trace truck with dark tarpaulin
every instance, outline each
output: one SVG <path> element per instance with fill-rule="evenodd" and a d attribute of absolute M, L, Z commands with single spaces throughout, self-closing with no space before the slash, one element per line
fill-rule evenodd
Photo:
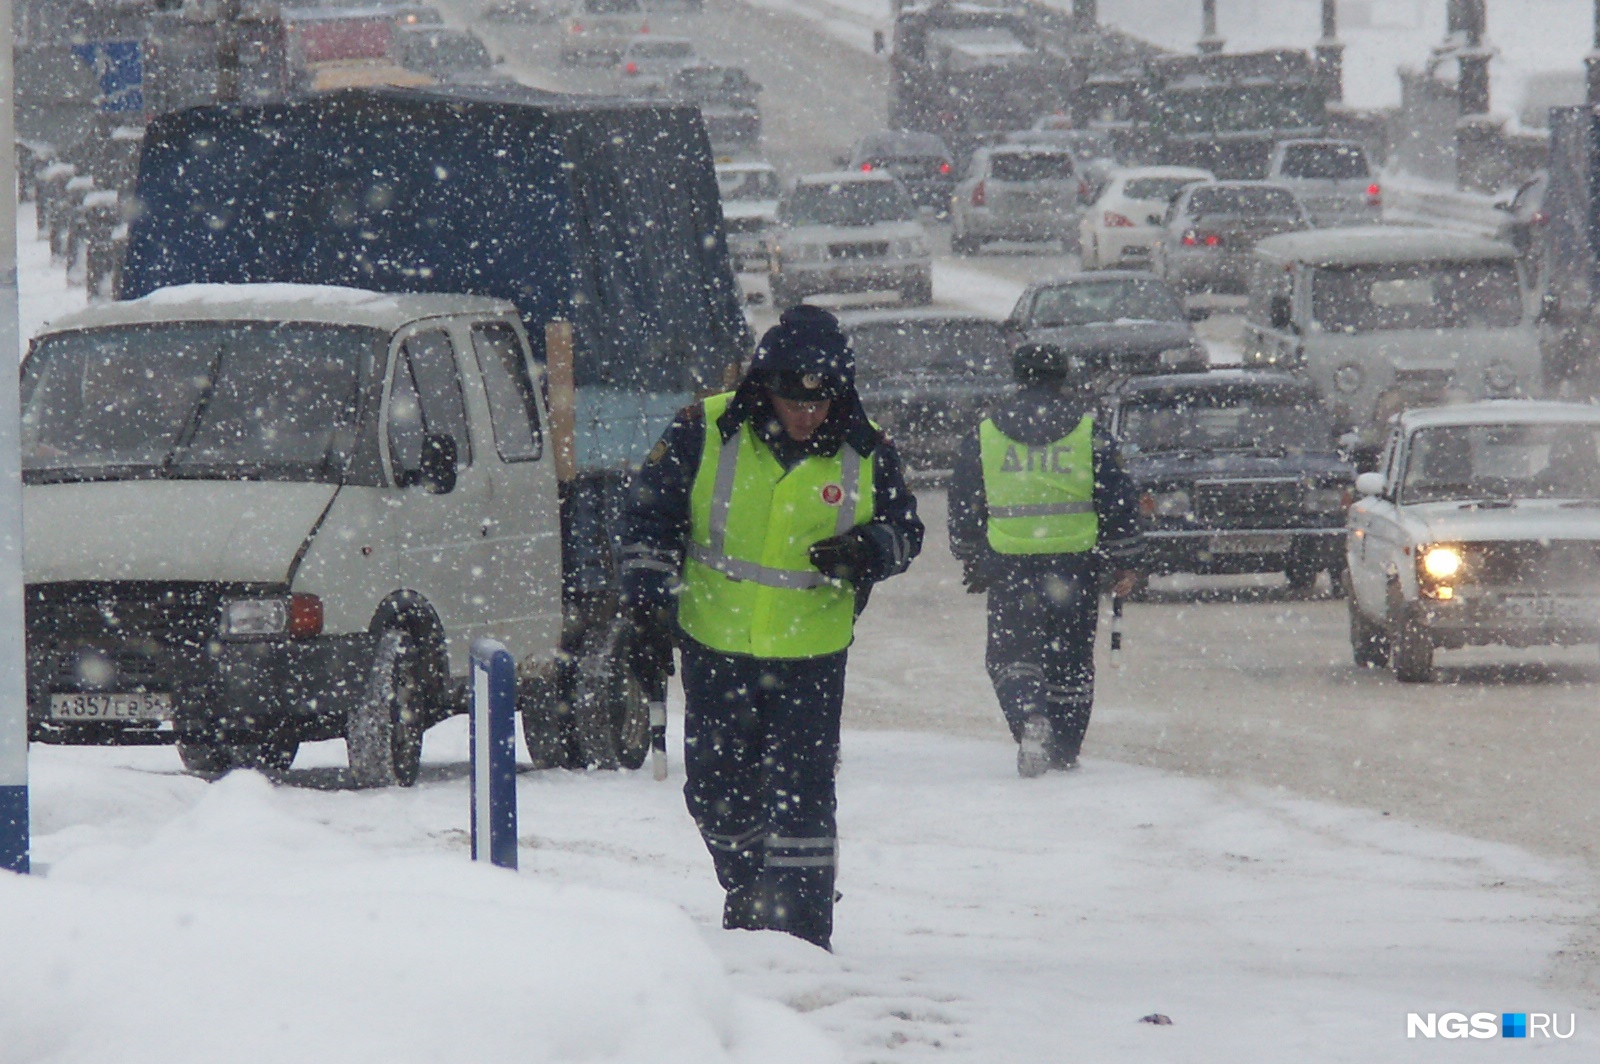
<path fill-rule="evenodd" d="M 498 297 L 516 305 L 537 360 L 547 359 L 547 327 L 561 365 L 570 334 L 571 390 L 557 396 L 564 374 L 551 364 L 551 415 L 572 409 L 571 458 L 561 492 L 565 656 L 574 674 L 606 675 L 607 713 L 618 733 L 634 728 L 646 706 L 619 653 L 614 527 L 630 475 L 675 411 L 698 393 L 717 389 L 749 350 L 749 333 L 729 261 L 710 149 L 697 109 L 656 103 L 552 94 L 519 88 L 453 88 L 349 90 L 286 103 L 202 107 L 157 117 L 147 132 L 118 298 L 136 298 L 168 285 L 267 282 L 337 285 L 390 293 L 450 293 Z M 564 744 L 574 764 L 586 760 L 574 738 Z M 570 720 L 528 722 L 542 728 L 571 728 Z M 562 699 L 555 712 L 572 715 L 570 700 Z"/>
<path fill-rule="evenodd" d="M 1591 396 L 1600 390 L 1600 118 L 1590 106 L 1551 108 L 1547 187 L 1542 208 L 1546 219 L 1542 228 L 1542 276 L 1546 283 L 1539 315 L 1545 384 L 1553 392 L 1565 384 Z"/>

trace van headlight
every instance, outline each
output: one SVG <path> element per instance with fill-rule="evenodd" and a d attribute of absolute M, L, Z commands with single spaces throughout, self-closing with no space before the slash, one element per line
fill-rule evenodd
<path fill-rule="evenodd" d="M 295 593 L 290 595 L 226 600 L 222 605 L 218 634 L 228 638 L 244 638 L 287 635 L 296 638 L 310 638 L 321 634 L 324 622 L 324 607 L 318 595 Z"/>
<path fill-rule="evenodd" d="M 1490 392 L 1503 394 L 1512 392 L 1516 389 L 1518 382 L 1517 374 L 1510 365 L 1502 361 L 1497 360 L 1490 363 L 1484 373 L 1484 383 Z"/>
<path fill-rule="evenodd" d="M 1338 368 L 1333 375 L 1333 385 L 1340 392 L 1347 395 L 1356 393 L 1360 390 L 1364 382 L 1364 373 L 1359 365 L 1352 363 L 1346 363 Z"/>

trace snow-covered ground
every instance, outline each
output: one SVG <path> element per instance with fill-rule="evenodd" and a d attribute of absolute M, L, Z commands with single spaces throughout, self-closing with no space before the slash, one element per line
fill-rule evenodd
<path fill-rule="evenodd" d="M 1584 874 L 1519 852 L 1261 790 L 1234 789 L 1092 759 L 1076 774 L 1020 781 L 1009 742 L 889 732 L 848 732 L 840 780 L 843 848 L 834 957 L 783 936 L 717 930 L 720 897 L 677 788 L 637 774 L 526 773 L 519 778 L 521 873 L 505 873 L 468 862 L 465 728 L 458 719 L 429 733 L 423 779 L 415 791 L 343 791 L 341 743 L 310 746 L 281 786 L 246 773 L 209 785 L 181 774 L 172 751 L 35 748 L 35 878 L 0 877 L 0 1062 L 381 1061 L 1122 1061 L 1221 1064 L 1270 1058 L 1333 1061 L 1436 1059 L 1405 1034 L 1407 1012 L 1577 1012 L 1578 1037 L 1548 1046 L 1561 1059 L 1596 1059 L 1600 1016 L 1544 984 L 1551 956 L 1591 907 Z"/>

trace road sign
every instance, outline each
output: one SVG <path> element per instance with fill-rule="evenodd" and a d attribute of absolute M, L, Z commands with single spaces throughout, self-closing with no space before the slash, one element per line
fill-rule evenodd
<path fill-rule="evenodd" d="M 89 42 L 72 46 L 73 54 L 92 68 L 96 75 L 100 90 L 98 101 L 100 110 L 105 113 L 138 113 L 144 111 L 141 45 L 138 40 Z"/>

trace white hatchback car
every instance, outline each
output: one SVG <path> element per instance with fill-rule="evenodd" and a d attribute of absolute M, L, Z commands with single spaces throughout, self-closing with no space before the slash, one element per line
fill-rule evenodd
<path fill-rule="evenodd" d="M 1379 472 L 1362 473 L 1355 483 L 1361 497 L 1348 511 L 1349 636 L 1357 665 L 1391 665 L 1402 682 L 1425 682 L 1432 678 L 1435 649 L 1490 644 L 1517 646 L 1600 643 L 1600 406 L 1516 400 L 1498 400 L 1406 411 L 1392 425 Z"/>
<path fill-rule="evenodd" d="M 1191 183 L 1214 180 L 1212 173 L 1202 169 L 1179 167 L 1137 167 L 1115 173 L 1098 198 L 1084 213 L 1079 224 L 1079 246 L 1083 269 L 1149 268 L 1155 247 L 1161 238 L 1163 219 L 1171 201 Z"/>

